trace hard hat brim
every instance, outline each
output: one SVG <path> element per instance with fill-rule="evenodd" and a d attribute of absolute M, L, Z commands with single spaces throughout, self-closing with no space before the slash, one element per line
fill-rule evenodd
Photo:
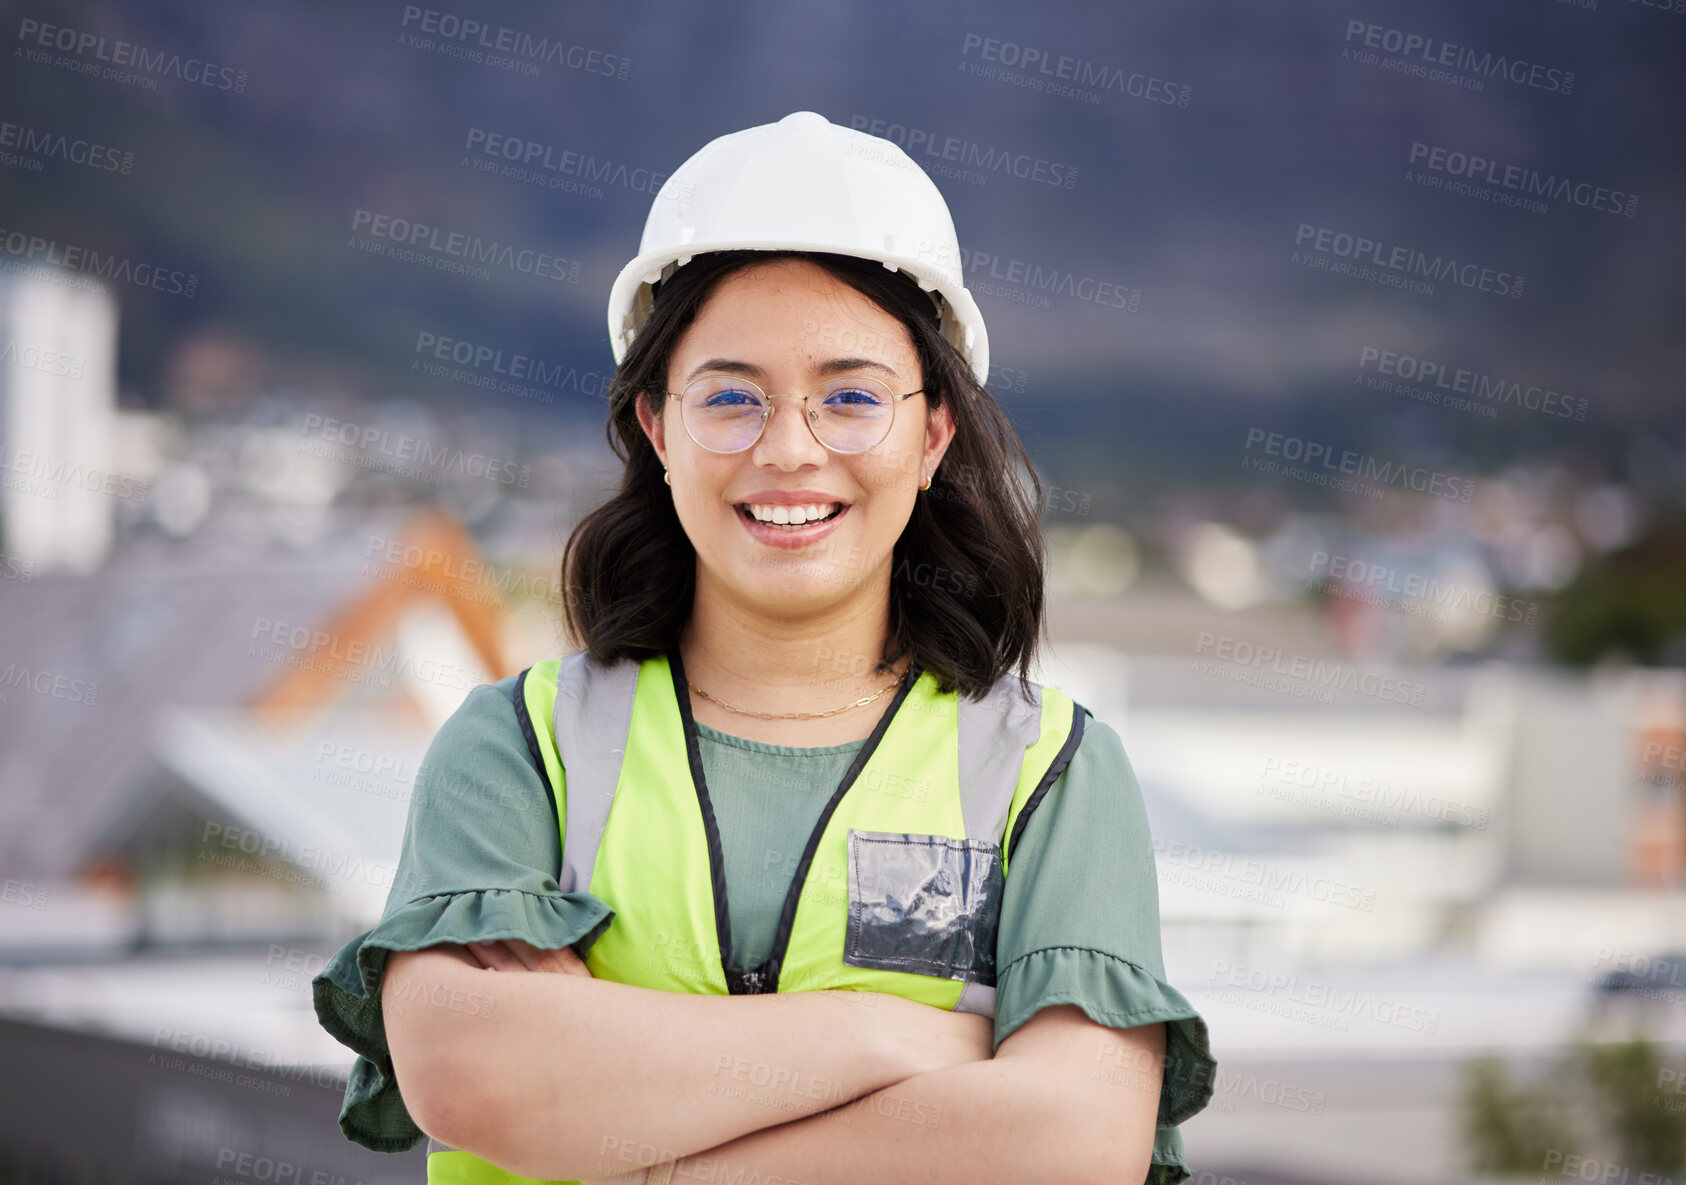
<path fill-rule="evenodd" d="M 621 270 L 610 290 L 608 317 L 610 340 L 616 366 L 620 365 L 636 334 L 648 318 L 653 299 L 652 288 L 670 264 L 687 262 L 697 254 L 735 250 L 788 250 L 846 254 L 874 260 L 890 268 L 906 271 L 925 291 L 938 293 L 946 306 L 941 315 L 941 331 L 967 361 L 978 385 L 987 385 L 989 358 L 987 333 L 980 310 L 966 288 L 930 266 L 930 262 L 891 253 L 839 252 L 836 245 L 787 241 L 741 240 L 724 242 L 711 241 L 699 252 L 668 248 L 636 256 Z"/>

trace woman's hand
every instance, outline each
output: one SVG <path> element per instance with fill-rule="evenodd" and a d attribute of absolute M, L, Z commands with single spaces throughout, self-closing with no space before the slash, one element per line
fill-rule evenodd
<path fill-rule="evenodd" d="M 886 1030 L 893 1047 L 905 1056 L 904 1077 L 935 1071 L 993 1058 L 994 1019 L 978 1014 L 934 1007 L 886 993 L 877 1001 L 888 1013 Z"/>
<path fill-rule="evenodd" d="M 466 943 L 466 947 L 483 968 L 498 971 L 535 971 L 576 975 L 590 978 L 591 974 L 584 961 L 571 947 L 549 950 L 537 948 L 520 939 L 508 939 L 499 941 Z"/>

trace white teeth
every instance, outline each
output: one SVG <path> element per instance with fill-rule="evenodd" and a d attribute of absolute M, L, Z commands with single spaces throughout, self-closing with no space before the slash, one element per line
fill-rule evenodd
<path fill-rule="evenodd" d="M 770 504 L 749 504 L 748 509 L 752 517 L 759 521 L 783 525 L 804 525 L 809 522 L 824 518 L 839 508 L 840 504 L 812 504 L 791 506 Z"/>

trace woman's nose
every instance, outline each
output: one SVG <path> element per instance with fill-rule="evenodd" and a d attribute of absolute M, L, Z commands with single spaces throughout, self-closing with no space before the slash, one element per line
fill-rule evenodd
<path fill-rule="evenodd" d="M 770 411 L 757 445 L 758 449 L 769 446 L 782 451 L 793 451 L 803 454 L 816 453 L 822 456 L 828 451 L 816 438 L 808 421 L 803 400 L 797 396 L 769 396 Z"/>

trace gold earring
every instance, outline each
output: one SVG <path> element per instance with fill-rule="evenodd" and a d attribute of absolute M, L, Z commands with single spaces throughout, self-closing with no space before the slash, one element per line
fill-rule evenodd
<path fill-rule="evenodd" d="M 928 475 L 924 480 L 920 488 L 922 491 L 930 488 L 932 479 Z"/>
<path fill-rule="evenodd" d="M 672 484 L 669 472 L 664 467 L 664 480 L 670 487 Z"/>

